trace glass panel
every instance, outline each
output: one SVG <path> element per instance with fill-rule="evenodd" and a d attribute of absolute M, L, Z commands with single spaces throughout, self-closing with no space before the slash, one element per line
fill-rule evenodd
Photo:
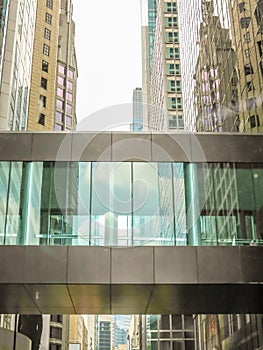
<path fill-rule="evenodd" d="M 131 196 L 131 163 L 105 163 L 92 163 L 92 204 L 91 211 L 92 215 L 91 220 L 91 245 L 117 245 L 124 246 L 131 245 L 131 213 L 132 209 Z"/>
<path fill-rule="evenodd" d="M 164 239 L 161 227 L 161 223 L 159 203 L 158 182 L 158 163 L 134 163 L 133 166 L 133 211 L 134 215 L 133 220 L 133 245 L 161 245 Z"/>
<path fill-rule="evenodd" d="M 0 244 L 48 244 L 71 245 L 78 244 L 127 246 L 132 245 L 202 245 L 206 246 L 221 245 L 257 245 L 263 243 L 263 166 L 259 164 L 217 163 L 202 164 L 180 163 L 134 163 L 128 162 L 118 163 L 102 162 L 94 163 L 56 162 L 0 162 Z M 56 123 L 55 130 L 62 130 L 63 126 Z"/>
<path fill-rule="evenodd" d="M 64 78 L 59 76 L 58 77 L 58 84 L 62 85 L 63 87 L 64 85 Z"/>
<path fill-rule="evenodd" d="M 63 98 L 64 94 L 64 90 L 60 88 L 57 88 L 57 95 L 62 98 Z"/>
<path fill-rule="evenodd" d="M 62 122 L 62 113 L 57 111 L 56 112 L 56 121 L 61 122 Z"/>

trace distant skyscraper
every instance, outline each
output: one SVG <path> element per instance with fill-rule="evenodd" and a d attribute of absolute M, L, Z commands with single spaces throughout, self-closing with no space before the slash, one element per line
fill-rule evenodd
<path fill-rule="evenodd" d="M 142 92 L 142 88 L 137 88 L 133 90 L 133 125 L 132 130 L 136 132 L 139 132 L 143 130 L 143 109 Z"/>
<path fill-rule="evenodd" d="M 182 86 L 181 77 L 181 66 L 179 37 L 178 14 L 178 5 L 177 0 L 170 1 L 158 0 L 155 5 L 155 12 L 156 20 L 154 28 L 154 36 L 149 36 L 149 40 L 142 43 L 144 53 L 144 57 L 149 58 L 143 61 L 143 65 L 146 61 L 149 69 L 142 69 L 147 78 L 142 80 L 147 82 L 146 87 L 143 83 L 143 89 L 146 89 L 147 96 L 146 103 L 148 104 L 147 115 L 148 129 L 154 131 L 167 131 L 170 129 L 182 130 L 184 128 L 183 111 Z M 149 16 L 152 11 L 148 8 Z"/>

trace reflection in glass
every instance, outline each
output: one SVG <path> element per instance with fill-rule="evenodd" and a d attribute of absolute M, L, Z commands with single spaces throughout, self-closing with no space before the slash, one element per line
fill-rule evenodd
<path fill-rule="evenodd" d="M 259 164 L 219 163 L 191 163 L 93 162 L 0 162 L 0 244 L 45 245 L 90 245 L 113 246 L 160 245 L 200 245 L 204 246 L 227 245 L 257 245 L 263 243 L 263 166 Z"/>

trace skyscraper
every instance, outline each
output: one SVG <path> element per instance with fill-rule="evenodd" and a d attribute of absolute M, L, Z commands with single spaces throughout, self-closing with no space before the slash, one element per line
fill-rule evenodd
<path fill-rule="evenodd" d="M 132 130 L 136 132 L 139 132 L 143 130 L 143 103 L 142 98 L 143 100 L 142 93 L 142 88 L 137 88 L 133 90 L 133 119 Z"/>
<path fill-rule="evenodd" d="M 153 27 L 153 32 L 148 41 L 143 41 L 143 51 L 145 51 L 145 57 L 149 51 L 147 64 L 149 69 L 143 69 L 143 72 L 147 72 L 147 79 L 142 79 L 147 82 L 147 86 L 143 86 L 147 94 L 147 102 L 148 106 L 147 111 L 148 129 L 154 131 L 166 131 L 170 129 L 182 130 L 184 126 L 183 115 L 182 83 L 181 76 L 181 63 L 180 54 L 178 16 L 178 5 L 177 1 L 167 1 L 157 0 L 155 6 L 155 11 L 156 21 Z M 149 17 L 151 12 L 149 7 L 148 11 Z"/>
<path fill-rule="evenodd" d="M 28 1 L 22 0 L 16 1 L 11 0 L 2 2 L 0 9 L 1 26 L 0 49 L 1 54 L 0 59 L 0 128 L 14 130 L 73 130 L 76 125 L 76 97 L 77 67 L 74 40 L 74 22 L 72 18 L 73 9 L 71 0 L 54 1 L 50 0 Z"/>

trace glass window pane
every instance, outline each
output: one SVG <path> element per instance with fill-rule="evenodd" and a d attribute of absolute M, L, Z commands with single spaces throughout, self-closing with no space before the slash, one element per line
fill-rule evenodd
<path fill-rule="evenodd" d="M 131 163 L 105 163 L 92 163 L 92 205 L 91 209 L 92 215 L 91 222 L 92 234 L 91 238 L 92 244 L 107 245 L 118 245 L 124 246 L 131 245 L 130 239 L 131 233 L 130 224 L 131 226 L 131 219 L 130 217 L 132 204 L 131 203 Z"/>

